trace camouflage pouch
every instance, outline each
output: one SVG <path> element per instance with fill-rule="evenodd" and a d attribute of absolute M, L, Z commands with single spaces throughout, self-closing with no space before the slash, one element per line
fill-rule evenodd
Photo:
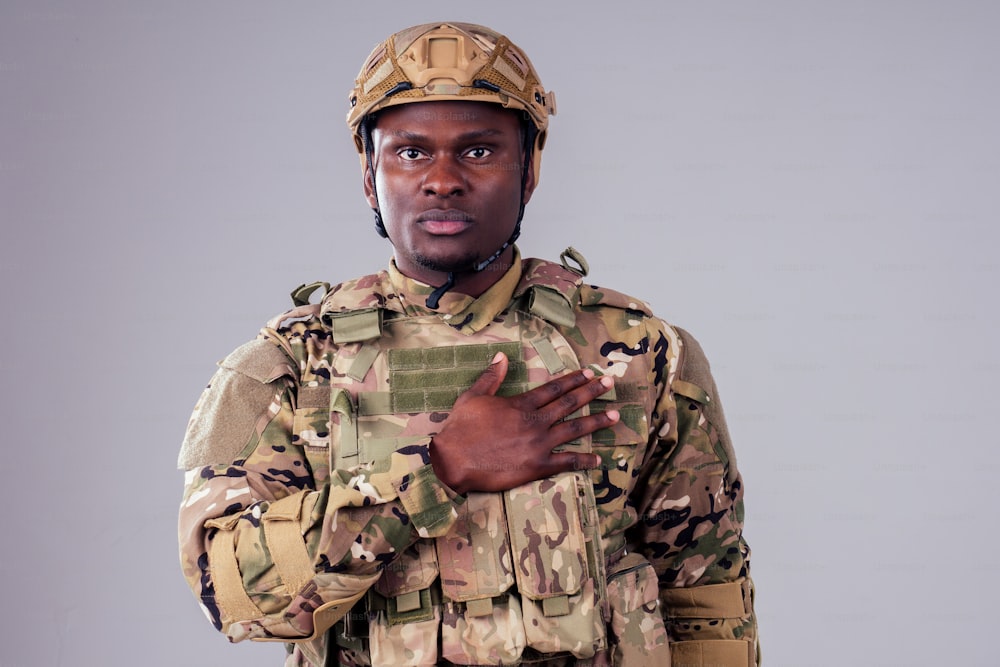
<path fill-rule="evenodd" d="M 386 621 L 386 611 L 376 612 L 370 628 L 370 652 L 372 665 L 389 665 L 403 667 L 431 666 L 438 664 L 438 630 L 441 622 L 440 609 L 431 606 L 431 617 L 426 620 L 402 624 L 391 624 Z"/>
<path fill-rule="evenodd" d="M 525 634 L 527 645 L 543 653 L 572 652 L 577 658 L 591 658 L 606 642 L 603 603 L 603 561 L 594 550 L 600 547 L 585 534 L 583 520 L 594 524 L 593 492 L 588 480 L 579 473 L 565 473 L 558 476 L 526 484 L 505 493 L 509 527 L 517 586 L 522 598 Z M 581 513 L 581 499 L 586 505 Z"/>
<path fill-rule="evenodd" d="M 632 553 L 623 557 L 616 566 L 608 581 L 607 591 L 611 612 L 611 631 L 613 635 L 613 665 L 670 665 L 670 652 L 667 633 L 659 607 L 658 579 L 650 563 L 639 554 Z"/>
<path fill-rule="evenodd" d="M 302 446 L 313 473 L 313 477 L 317 486 L 329 479 L 330 470 L 331 434 L 331 415 L 330 402 L 331 392 L 329 386 L 317 386 L 315 387 L 300 387 L 297 396 L 297 403 L 293 413 L 292 442 Z"/>
<path fill-rule="evenodd" d="M 425 620 L 431 616 L 430 610 L 421 603 L 421 594 L 429 590 L 438 575 L 437 560 L 434 556 L 434 545 L 428 540 L 417 540 L 397 558 L 383 568 L 381 578 L 375 583 L 374 590 L 389 601 L 390 612 L 388 619 L 391 624 L 408 623 L 418 620 Z"/>
<path fill-rule="evenodd" d="M 369 623 L 369 643 L 373 664 L 416 666 L 438 664 L 438 635 L 440 624 L 439 596 L 431 588 L 439 572 L 433 543 L 426 540 L 418 540 L 395 560 L 384 568 L 382 575 L 369 594 L 369 609 L 374 613 Z"/>
<path fill-rule="evenodd" d="M 519 662 L 526 645 L 526 641 L 522 609 L 518 596 L 511 595 L 488 602 L 485 615 L 470 615 L 470 607 L 460 603 L 446 602 L 442 609 L 441 640 L 442 657 L 457 665 L 482 665 L 515 664 Z"/>
<path fill-rule="evenodd" d="M 459 517 L 452 531 L 445 537 L 436 540 L 438 560 L 442 572 L 441 587 L 445 603 L 442 626 L 442 656 L 454 664 L 509 664 L 520 658 L 525 642 L 520 604 L 515 597 L 503 596 L 514 584 L 506 517 L 501 494 L 471 492 L 459 510 Z"/>

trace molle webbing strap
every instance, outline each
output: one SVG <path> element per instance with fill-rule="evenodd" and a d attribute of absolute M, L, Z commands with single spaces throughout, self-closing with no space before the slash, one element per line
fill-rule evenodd
<path fill-rule="evenodd" d="M 722 665 L 729 667 L 748 667 L 753 663 L 752 656 L 753 644 L 744 640 L 703 640 L 701 641 L 683 641 L 670 644 L 671 664 L 693 667 L 714 667 Z"/>
<path fill-rule="evenodd" d="M 555 375 L 566 369 L 565 364 L 549 338 L 539 338 L 531 341 L 533 347 L 545 365 L 547 370 L 551 375 Z"/>
<path fill-rule="evenodd" d="M 261 618 L 265 615 L 253 602 L 246 593 L 235 552 L 235 531 L 221 527 L 212 538 L 210 549 L 211 576 L 215 593 L 215 600 L 224 613 L 234 621 L 243 621 Z"/>
<path fill-rule="evenodd" d="M 373 343 L 369 343 L 362 346 L 359 350 L 347 371 L 347 375 L 358 382 L 362 382 L 373 364 L 379 353 L 379 349 L 377 345 Z"/>
<path fill-rule="evenodd" d="M 661 590 L 661 598 L 666 607 L 665 613 L 668 618 L 693 618 L 702 619 L 739 618 L 749 614 L 744 597 L 743 580 L 726 583 Z"/>
<path fill-rule="evenodd" d="M 340 344 L 370 340 L 380 336 L 382 328 L 382 308 L 370 308 L 362 310 L 350 311 L 342 314 L 336 313 L 327 313 L 324 318 L 331 328 L 332 336 L 335 343 Z"/>
<path fill-rule="evenodd" d="M 313 562 L 306 547 L 299 525 L 303 501 L 307 494 L 302 492 L 271 503 L 263 518 L 263 527 L 271 557 L 288 594 L 293 598 L 311 581 L 315 573 Z"/>
<path fill-rule="evenodd" d="M 552 323 L 568 327 L 574 326 L 576 319 L 575 313 L 570 303 L 557 291 L 542 286 L 534 285 L 530 290 L 527 303 L 529 312 L 534 315 Z"/>
<path fill-rule="evenodd" d="M 674 392 L 704 405 L 706 405 L 711 402 L 711 397 L 700 387 L 692 383 L 680 380 L 675 380 L 672 385 Z"/>

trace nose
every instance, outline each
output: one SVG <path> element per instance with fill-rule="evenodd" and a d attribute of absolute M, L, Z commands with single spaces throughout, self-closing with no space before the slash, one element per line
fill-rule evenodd
<path fill-rule="evenodd" d="M 458 162 L 457 158 L 450 156 L 436 156 L 429 164 L 422 183 L 423 194 L 441 197 L 460 196 L 467 190 L 467 183 L 463 174 L 462 167 Z"/>

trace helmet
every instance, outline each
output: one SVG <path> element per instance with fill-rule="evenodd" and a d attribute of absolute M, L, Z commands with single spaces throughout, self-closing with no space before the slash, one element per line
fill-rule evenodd
<path fill-rule="evenodd" d="M 490 102 L 526 112 L 536 130 L 532 156 L 536 183 L 540 167 L 540 152 L 544 145 L 549 116 L 556 113 L 555 93 L 545 91 L 531 62 L 508 38 L 488 28 L 474 24 L 454 22 L 421 24 L 396 33 L 375 47 L 359 73 L 350 96 L 351 107 L 347 120 L 363 165 L 367 160 L 361 126 L 364 119 L 380 109 L 401 104 L 450 100 Z"/>

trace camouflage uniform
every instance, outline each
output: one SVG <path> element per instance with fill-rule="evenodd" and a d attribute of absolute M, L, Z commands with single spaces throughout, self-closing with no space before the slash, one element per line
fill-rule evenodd
<path fill-rule="evenodd" d="M 691 335 L 654 317 L 644 302 L 584 283 L 580 275 L 558 264 L 516 257 L 512 269 L 479 298 L 448 292 L 433 312 L 423 304 L 432 288 L 390 269 L 333 287 L 319 305 L 302 305 L 272 320 L 257 338 L 224 359 L 192 416 L 179 461 L 188 472 L 179 525 L 182 567 L 212 623 L 231 638 L 291 642 L 287 665 L 343 664 L 744 665 L 758 661 L 747 545 L 742 538 L 743 488 L 706 359 Z M 588 367 L 615 378 L 615 388 L 587 409 L 617 409 L 620 422 L 567 446 L 600 454 L 602 467 L 560 475 L 499 494 L 456 494 L 437 480 L 428 455 L 429 441 L 460 391 L 469 386 L 499 349 L 512 361 L 501 393 L 519 393 L 573 368 Z"/>

